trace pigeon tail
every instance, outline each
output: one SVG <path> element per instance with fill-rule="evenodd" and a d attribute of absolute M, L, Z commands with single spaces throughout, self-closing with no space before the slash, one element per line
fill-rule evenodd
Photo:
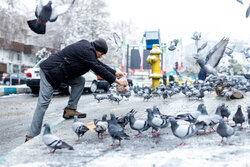
<path fill-rule="evenodd" d="M 33 19 L 35 20 L 31 20 L 27 21 L 28 24 L 31 30 L 38 34 L 45 34 L 46 30 L 46 25 L 45 24 L 41 24 L 37 23 L 37 19 Z"/>

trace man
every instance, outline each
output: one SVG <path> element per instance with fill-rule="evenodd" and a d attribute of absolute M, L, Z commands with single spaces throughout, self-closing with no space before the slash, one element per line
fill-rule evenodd
<path fill-rule="evenodd" d="M 78 102 L 82 94 L 84 87 L 85 79 L 81 76 L 90 70 L 94 71 L 98 75 L 109 82 L 110 84 L 114 82 L 120 85 L 127 86 L 128 84 L 126 80 L 119 80 L 115 77 L 126 77 L 126 73 L 121 72 L 117 72 L 100 61 L 99 62 L 98 58 L 102 58 L 103 54 L 106 54 L 108 50 L 108 47 L 104 39 L 99 39 L 92 42 L 86 40 L 82 40 L 70 45 L 66 47 L 62 50 L 48 57 L 45 61 L 40 64 L 40 88 L 38 100 L 36 108 L 34 113 L 32 122 L 29 129 L 26 137 L 26 141 L 27 141 L 40 134 L 44 115 L 51 101 L 54 89 L 57 89 L 62 82 L 69 84 L 71 87 L 71 93 L 69 97 L 68 104 L 64 109 L 63 118 L 68 119 L 73 118 L 75 114 L 80 118 L 85 118 L 87 114 L 76 111 Z"/>

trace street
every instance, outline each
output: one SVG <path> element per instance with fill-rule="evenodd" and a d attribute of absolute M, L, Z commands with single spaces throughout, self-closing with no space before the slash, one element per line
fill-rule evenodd
<path fill-rule="evenodd" d="M 188 164 L 195 166 L 209 166 L 213 165 L 220 166 L 233 166 L 236 162 L 240 162 L 236 166 L 248 166 L 250 162 L 247 157 L 249 157 L 250 148 L 249 129 L 246 121 L 243 125 L 243 130 L 237 132 L 230 139 L 230 145 L 226 146 L 220 143 L 221 138 L 216 132 L 209 135 L 194 136 L 186 140 L 186 145 L 182 147 L 178 146 L 181 141 L 173 135 L 169 127 L 160 130 L 160 136 L 156 138 L 152 138 L 151 128 L 144 132 L 140 139 L 133 136 L 138 133 L 133 130 L 127 125 L 124 131 L 130 136 L 130 140 L 122 140 L 121 146 L 109 146 L 112 142 L 110 135 L 101 140 L 97 138 L 97 133 L 93 131 L 93 118 L 101 119 L 103 114 L 108 114 L 108 120 L 110 117 L 109 113 L 113 112 L 117 116 L 122 116 L 129 112 L 133 108 L 138 111 L 135 115 L 136 119 L 147 119 L 146 108 L 151 108 L 156 104 L 159 108 L 161 113 L 169 115 L 175 115 L 179 112 L 195 111 L 199 103 L 205 103 L 208 113 L 214 113 L 218 105 L 224 102 L 232 112 L 229 118 L 229 124 L 234 125 L 232 118 L 237 109 L 238 104 L 242 104 L 243 113 L 247 119 L 246 108 L 250 103 L 249 91 L 244 98 L 237 100 L 227 101 L 222 97 L 217 97 L 214 92 L 212 94 L 206 93 L 205 97 L 202 101 L 196 100 L 189 100 L 181 93 L 169 98 L 164 102 L 162 98 L 155 97 L 146 102 L 140 97 L 131 96 L 129 100 L 123 100 L 119 104 L 105 100 L 98 104 L 92 94 L 82 95 L 79 103 L 78 110 L 87 113 L 87 118 L 79 120 L 86 124 L 91 130 L 87 132 L 79 142 L 75 141 L 77 137 L 71 127 L 74 120 L 64 120 L 62 117 L 62 112 L 67 102 L 68 96 L 56 96 L 52 101 L 45 115 L 44 123 L 46 122 L 50 124 L 52 128 L 52 133 L 60 138 L 74 147 L 74 151 L 66 150 L 57 150 L 54 154 L 46 155 L 44 153 L 49 151 L 48 147 L 42 142 L 41 135 L 24 144 L 24 137 L 31 120 L 35 108 L 37 97 L 34 97 L 30 94 L 17 95 L 12 97 L 1 97 L 1 115 L 0 120 L 1 134 L 5 134 L 1 139 L 1 154 L 4 155 L 0 160 L 0 166 L 11 166 L 15 165 L 20 166 L 56 166 L 113 166 L 111 165 L 121 166 L 188 166 Z"/>

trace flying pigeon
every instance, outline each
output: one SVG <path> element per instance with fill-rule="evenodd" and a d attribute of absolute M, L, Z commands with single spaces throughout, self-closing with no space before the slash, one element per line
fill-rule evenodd
<path fill-rule="evenodd" d="M 57 20 L 58 16 L 63 14 L 69 10 L 74 3 L 76 1 L 74 0 L 71 3 L 58 6 L 56 6 L 52 8 L 52 2 L 51 0 L 45 5 L 44 6 L 42 0 L 37 0 L 37 4 L 36 8 L 35 15 L 37 19 L 32 20 L 28 20 L 27 22 L 31 30 L 38 34 L 45 34 L 46 32 L 46 24 L 48 21 L 53 22 L 54 22 Z"/>
<path fill-rule="evenodd" d="M 135 112 L 131 112 L 129 115 L 129 121 L 131 129 L 138 131 L 138 134 L 136 134 L 136 137 L 140 137 L 141 133 L 142 132 L 148 130 L 150 127 L 147 120 L 136 120 L 134 116 Z"/>
<path fill-rule="evenodd" d="M 214 76 L 218 76 L 217 71 L 216 72 L 215 68 L 219 63 L 221 59 L 223 56 L 224 52 L 229 40 L 228 38 L 223 38 L 220 42 L 213 47 L 207 54 L 206 56 L 206 60 L 205 61 L 201 59 L 198 57 L 194 57 L 201 68 L 205 70 L 207 74 L 213 74 Z"/>
<path fill-rule="evenodd" d="M 72 125 L 72 130 L 77 134 L 78 138 L 76 141 L 80 141 L 80 137 L 81 137 L 89 130 L 83 123 L 78 121 L 78 118 L 75 114 L 74 119 L 74 121 Z"/>
<path fill-rule="evenodd" d="M 105 113 L 102 118 L 102 120 L 94 119 L 94 123 L 96 127 L 94 128 L 95 130 L 98 134 L 98 138 L 100 139 L 100 135 L 102 139 L 103 137 L 103 135 L 106 131 L 108 127 L 107 116 Z"/>
<path fill-rule="evenodd" d="M 53 153 L 57 150 L 55 149 L 61 149 L 65 148 L 70 150 L 74 150 L 73 147 L 61 140 L 56 136 L 52 134 L 51 133 L 50 125 L 47 123 L 45 123 L 44 126 L 45 127 L 44 132 L 42 139 L 42 140 L 46 146 L 47 145 L 50 148 L 54 150 L 48 153 Z"/>
<path fill-rule="evenodd" d="M 192 136 L 202 127 L 203 127 L 203 122 L 194 124 L 193 123 L 187 124 L 178 124 L 175 118 L 173 117 L 169 117 L 168 120 L 171 124 L 171 128 L 172 132 L 174 135 L 175 136 L 181 139 L 182 141 L 179 145 L 179 146 L 183 146 L 185 144 L 183 140 Z"/>
<path fill-rule="evenodd" d="M 242 129 L 242 123 L 246 122 L 245 121 L 245 118 L 242 111 L 241 106 L 242 105 L 238 105 L 238 108 L 234 116 L 233 117 L 233 121 L 235 122 L 235 126 L 237 126 L 237 124 L 241 124 L 240 129 Z"/>
<path fill-rule="evenodd" d="M 229 143 L 228 141 L 231 136 L 234 135 L 236 129 L 235 128 L 230 126 L 225 123 L 223 119 L 221 119 L 218 126 L 217 125 L 217 130 L 216 130 L 218 134 L 222 137 L 221 143 L 225 142 L 223 140 L 224 136 L 227 140 L 226 144 L 228 145 Z"/>
<path fill-rule="evenodd" d="M 117 123 L 117 120 L 114 114 L 112 113 L 110 114 L 111 120 L 108 120 L 108 130 L 109 134 L 112 138 L 112 144 L 109 146 L 114 146 L 114 144 L 115 140 L 119 140 L 119 142 L 118 146 L 122 145 L 121 144 L 121 140 L 125 139 L 129 139 L 129 136 L 125 133 L 123 128 Z"/>

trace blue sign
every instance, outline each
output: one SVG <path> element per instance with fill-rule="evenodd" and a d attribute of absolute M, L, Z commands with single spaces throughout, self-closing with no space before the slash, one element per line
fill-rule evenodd
<path fill-rule="evenodd" d="M 151 50 L 154 43 L 155 44 L 160 44 L 160 32 L 158 31 L 146 31 L 145 34 L 146 44 L 146 48 L 147 50 Z"/>

